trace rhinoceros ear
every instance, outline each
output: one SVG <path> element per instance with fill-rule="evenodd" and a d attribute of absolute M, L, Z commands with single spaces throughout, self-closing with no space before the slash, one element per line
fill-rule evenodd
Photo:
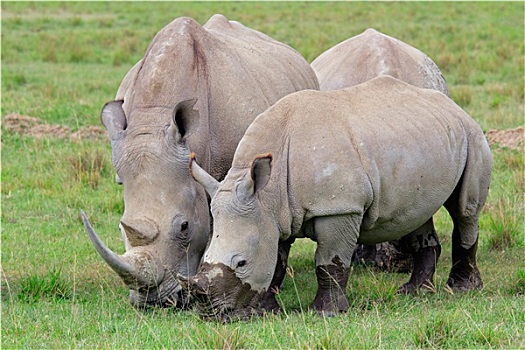
<path fill-rule="evenodd" d="M 247 181 L 246 187 L 248 194 L 252 195 L 263 189 L 267 184 L 269 180 L 271 175 L 272 161 L 272 154 L 268 153 L 268 154 L 259 155 L 253 160 L 250 171 L 250 177 Z"/>
<path fill-rule="evenodd" d="M 169 129 L 169 133 L 172 138 L 178 142 L 182 141 L 197 129 L 199 125 L 199 111 L 193 108 L 197 101 L 197 98 L 193 98 L 191 99 L 182 101 L 177 104 L 175 108 L 173 113 L 172 122 Z"/>
<path fill-rule="evenodd" d="M 190 172 L 193 178 L 200 184 L 204 187 L 206 191 L 212 199 L 215 194 L 219 185 L 219 182 L 198 165 L 195 159 L 195 153 L 192 152 L 190 155 Z"/>
<path fill-rule="evenodd" d="M 107 130 L 111 139 L 115 138 L 118 133 L 126 129 L 127 123 L 125 113 L 122 107 L 124 100 L 117 100 L 106 103 L 102 109 L 101 114 L 101 120 L 103 124 Z"/>

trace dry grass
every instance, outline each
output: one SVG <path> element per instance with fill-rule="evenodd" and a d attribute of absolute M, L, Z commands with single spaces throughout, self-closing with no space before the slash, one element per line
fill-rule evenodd
<path fill-rule="evenodd" d="M 69 157 L 70 168 L 73 174 L 78 181 L 89 184 L 90 188 L 97 189 L 100 177 L 104 174 L 109 173 L 109 163 L 108 156 L 98 151 L 94 153 L 88 151 L 81 153 L 74 157 Z"/>

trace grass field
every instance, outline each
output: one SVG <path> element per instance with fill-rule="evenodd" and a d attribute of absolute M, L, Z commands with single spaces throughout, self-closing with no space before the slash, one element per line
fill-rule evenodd
<path fill-rule="evenodd" d="M 307 240 L 299 241 L 292 247 L 291 270 L 279 297 L 285 313 L 247 322 L 224 324 L 201 321 L 194 312 L 168 309 L 138 311 L 129 306 L 127 289 L 96 253 L 84 231 L 78 210 L 85 209 L 104 242 L 117 253 L 125 250 L 116 226 L 123 211 L 122 188 L 115 184 L 109 143 L 105 137 L 76 140 L 61 136 L 100 124 L 99 115 L 103 103 L 113 98 L 124 74 L 142 55 L 155 33 L 177 16 L 190 16 L 202 23 L 218 12 L 295 47 L 309 62 L 326 49 L 371 27 L 400 39 L 427 53 L 439 65 L 447 80 L 453 99 L 487 130 L 524 126 L 524 2 L 436 2 L 323 3 L 319 2 L 159 2 L 2 2 L 2 75 L 1 302 L 1 348 L 310 348 L 315 349 L 385 348 L 525 348 L 525 188 L 523 147 L 517 150 L 494 147 L 495 163 L 490 195 L 480 221 L 480 244 L 478 262 L 486 288 L 465 294 L 451 294 L 444 289 L 450 266 L 451 222 L 443 210 L 436 215 L 436 226 L 444 249 L 436 275 L 437 292 L 411 296 L 400 296 L 393 294 L 409 275 L 381 273 L 362 267 L 353 267 L 347 289 L 352 308 L 344 315 L 325 319 L 306 311 L 316 291 L 313 257 L 315 246 Z M 67 131 L 43 138 L 7 129 L 6 116 L 14 114 L 30 116 Z"/>

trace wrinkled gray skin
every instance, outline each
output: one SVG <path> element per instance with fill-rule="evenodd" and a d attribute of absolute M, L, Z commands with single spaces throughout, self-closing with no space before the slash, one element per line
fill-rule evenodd
<path fill-rule="evenodd" d="M 452 267 L 447 284 L 454 290 L 465 290 L 483 287 L 476 263 L 476 253 L 478 238 L 478 216 L 488 193 L 492 164 L 490 150 L 480 126 L 451 100 L 440 92 L 415 87 L 385 75 L 347 89 L 326 92 L 304 91 L 286 97 L 258 117 L 248 129 L 237 149 L 232 166 L 225 179 L 219 185 L 192 161 L 191 165 L 193 176 L 213 194 L 211 205 L 214 222 L 213 236 L 198 274 L 184 281 L 199 299 L 203 313 L 224 319 L 240 318 L 277 305 L 272 289 L 281 284 L 290 243 L 297 238 L 307 237 L 317 242 L 315 261 L 319 289 L 311 307 L 320 313 L 330 315 L 347 310 L 349 305 L 345 292 L 352 253 L 357 243 L 375 244 L 409 235 L 420 242 L 419 255 L 422 259 L 435 259 L 431 243 L 432 217 L 442 205 L 447 209 L 454 223 L 452 238 Z M 432 282 L 435 266 L 426 261 L 420 265 L 423 269 L 414 268 L 410 279 L 402 288 L 414 290 Z"/>
<path fill-rule="evenodd" d="M 100 116 L 110 136 L 114 166 L 117 173 L 117 182 L 123 184 L 125 209 L 119 226 L 125 243 L 126 253 L 120 256 L 108 249 L 98 237 L 83 214 L 84 223 L 95 248 L 108 264 L 123 280 L 130 289 L 130 302 L 137 307 L 153 305 L 168 306 L 187 306 L 188 299 L 175 277 L 177 273 L 188 277 L 196 272 L 209 238 L 210 220 L 208 201 L 204 190 L 191 176 L 188 168 L 190 152 L 194 152 L 204 169 L 217 179 L 222 179 L 230 167 L 235 149 L 245 130 L 255 117 L 285 95 L 304 89 L 318 89 L 318 83 L 314 72 L 301 55 L 291 48 L 237 22 L 229 21 L 223 15 L 214 15 L 203 27 L 191 18 L 177 18 L 155 36 L 144 57 L 125 76 L 117 93 L 116 100 L 105 105 Z"/>
<path fill-rule="evenodd" d="M 418 87 L 437 90 L 450 97 L 449 91 L 442 73 L 434 62 L 425 54 L 419 50 L 399 40 L 370 28 L 358 35 L 350 38 L 336 45 L 319 55 L 311 64 L 319 80 L 321 90 L 335 90 L 354 86 L 381 75 L 389 75 Z M 391 271 L 408 272 L 413 263 L 410 248 L 412 244 L 407 239 L 399 241 L 386 242 L 375 245 L 358 245 L 354 254 L 354 260 L 370 263 L 380 269 Z M 438 256 L 440 248 L 438 243 L 435 249 Z M 434 234 L 433 241 L 438 242 L 438 237 Z"/>

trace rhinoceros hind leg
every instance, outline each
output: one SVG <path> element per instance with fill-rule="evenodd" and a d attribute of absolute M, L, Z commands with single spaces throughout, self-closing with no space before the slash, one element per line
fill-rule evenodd
<path fill-rule="evenodd" d="M 447 284 L 452 290 L 464 291 L 483 287 L 481 276 L 476 264 L 476 256 L 479 234 L 479 216 L 488 194 L 492 168 L 492 157 L 485 139 L 481 136 L 475 136 L 473 132 L 469 139 L 467 162 L 461 178 L 453 193 L 444 205 L 452 218 L 454 226 L 452 236 L 452 267 Z"/>
<path fill-rule="evenodd" d="M 455 291 L 466 291 L 474 289 L 479 289 L 483 287 L 483 283 L 481 277 L 480 272 L 476 264 L 476 255 L 478 240 L 468 249 L 464 248 L 461 243 L 461 234 L 460 230 L 467 226 L 477 231 L 477 220 L 468 220 L 475 222 L 469 225 L 459 224 L 454 218 L 454 230 L 452 236 L 452 268 L 447 283 L 450 288 Z"/>
<path fill-rule="evenodd" d="M 336 257 L 334 260 L 334 265 L 316 266 L 316 272 L 318 283 L 318 290 L 311 307 L 313 309 L 318 313 L 325 316 L 333 316 L 341 312 L 346 312 L 350 306 L 345 292 L 348 279 L 349 271 L 348 267 L 345 267 L 341 261 Z"/>
<path fill-rule="evenodd" d="M 409 281 L 401 286 L 396 293 L 403 294 L 411 294 L 421 290 L 435 291 L 435 287 L 433 282 L 433 278 L 435 271 L 437 262 L 441 253 L 441 247 L 439 243 L 437 235 L 435 231 L 432 218 L 422 226 L 410 234 L 401 239 L 402 243 L 411 251 L 413 259 L 413 269 Z"/>
<path fill-rule="evenodd" d="M 372 267 L 380 271 L 403 273 L 412 272 L 413 264 L 412 254 L 405 250 L 400 240 L 394 240 L 396 241 L 385 242 L 373 245 L 369 245 L 359 244 L 354 251 L 352 258 L 352 263 L 358 265 L 363 265 Z"/>

